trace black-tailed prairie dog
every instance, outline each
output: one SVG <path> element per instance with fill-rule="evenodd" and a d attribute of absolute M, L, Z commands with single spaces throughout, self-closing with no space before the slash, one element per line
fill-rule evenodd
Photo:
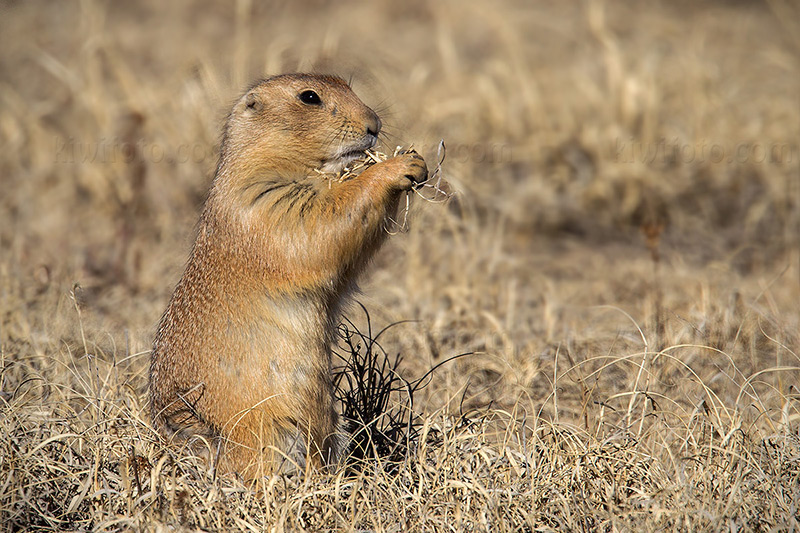
<path fill-rule="evenodd" d="M 401 193 L 427 178 L 426 162 L 416 153 L 403 154 L 373 165 L 357 176 L 341 181 L 321 179 L 319 171 L 335 173 L 374 145 L 382 123 L 374 111 L 365 105 L 341 78 L 306 74 L 286 74 L 259 81 L 243 94 L 234 105 L 225 126 L 219 163 L 199 224 L 198 232 L 189 260 L 157 329 L 150 366 L 150 408 L 156 424 L 164 434 L 203 435 L 219 443 L 221 468 L 253 478 L 276 471 L 283 455 L 318 466 L 335 463 L 342 452 L 331 378 L 331 345 L 342 305 L 354 288 L 356 278 L 387 237 L 385 222 L 396 212 Z"/>

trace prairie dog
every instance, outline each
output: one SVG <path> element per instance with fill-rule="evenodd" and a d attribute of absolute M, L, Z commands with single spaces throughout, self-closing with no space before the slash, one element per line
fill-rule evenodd
<path fill-rule="evenodd" d="M 386 239 L 385 221 L 395 214 L 401 193 L 427 178 L 427 165 L 417 153 L 402 154 L 371 166 L 356 177 L 339 182 L 322 179 L 317 171 L 336 173 L 375 144 L 382 122 L 339 77 L 304 74 L 286 74 L 258 81 L 237 100 L 226 122 L 217 170 L 200 219 L 197 237 L 183 274 L 159 323 L 152 352 L 149 381 L 151 414 L 162 434 L 199 435 L 218 440 L 221 451 L 219 468 L 253 478 L 277 471 L 283 457 L 318 467 L 336 463 L 342 452 L 331 375 L 331 348 L 340 311 L 364 267 Z"/>

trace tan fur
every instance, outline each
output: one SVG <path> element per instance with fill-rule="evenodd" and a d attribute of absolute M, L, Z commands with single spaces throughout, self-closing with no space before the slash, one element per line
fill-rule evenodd
<path fill-rule="evenodd" d="M 342 451 L 333 396 L 330 348 L 340 309 L 361 270 L 386 239 L 385 222 L 396 211 L 401 192 L 428 176 L 424 161 L 417 154 L 405 154 L 374 165 L 357 177 L 340 182 L 324 180 L 314 171 L 340 169 L 353 154 L 373 146 L 382 123 L 339 77 L 294 74 L 274 77 L 257 83 L 236 102 L 226 124 L 219 165 L 200 221 L 198 235 L 184 273 L 159 324 L 151 359 L 150 390 L 152 416 L 164 434 L 200 435 L 219 440 L 222 453 L 220 466 L 252 478 L 276 471 L 284 455 L 303 465 L 306 454 L 314 466 L 335 463 Z M 299 95 L 310 89 L 319 95 L 321 104 L 303 102 Z"/>

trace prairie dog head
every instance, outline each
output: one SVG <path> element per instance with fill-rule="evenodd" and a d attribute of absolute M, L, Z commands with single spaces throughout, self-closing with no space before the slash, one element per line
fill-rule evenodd
<path fill-rule="evenodd" d="M 234 175 L 256 178 L 260 174 L 273 173 L 287 178 L 309 174 L 316 170 L 334 173 L 375 145 L 382 124 L 376 113 L 362 102 L 340 77 L 304 74 L 286 74 L 259 81 L 243 94 L 235 104 L 226 124 L 219 170 L 230 164 Z"/>

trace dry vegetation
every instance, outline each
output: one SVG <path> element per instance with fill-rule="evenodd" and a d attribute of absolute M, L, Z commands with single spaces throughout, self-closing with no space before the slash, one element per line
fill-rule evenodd
<path fill-rule="evenodd" d="M 577 2 L 324 2 L 85 2 L 0 2 L 0 364 L 0 527 L 8 531 L 162 529 L 404 531 L 668 531 L 799 530 L 800 495 L 800 8 L 793 0 L 678 2 L 587 1 Z M 352 77 L 355 90 L 385 118 L 384 152 L 411 143 L 432 162 L 440 138 L 448 144 L 444 175 L 459 194 L 445 206 L 415 201 L 410 232 L 393 237 L 364 284 L 362 298 L 376 329 L 403 320 L 380 336 L 380 344 L 410 384 L 453 354 L 475 352 L 441 366 L 415 391 L 410 438 L 402 454 L 371 456 L 362 465 L 334 474 L 278 476 L 252 491 L 232 477 L 215 477 L 208 465 L 156 437 L 146 415 L 146 372 L 153 331 L 188 253 L 196 218 L 211 176 L 223 113 L 240 88 L 257 75 L 311 69 Z M 365 333 L 365 315 L 356 307 L 347 315 Z M 392 413 L 409 405 L 402 391 L 393 394 Z"/>

